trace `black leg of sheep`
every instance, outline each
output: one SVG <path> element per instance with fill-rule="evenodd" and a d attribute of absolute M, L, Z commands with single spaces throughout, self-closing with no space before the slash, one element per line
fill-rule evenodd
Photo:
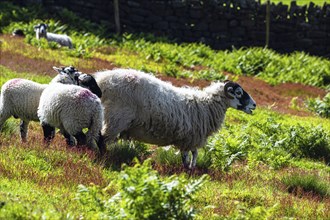
<path fill-rule="evenodd" d="M 67 132 L 65 130 L 61 130 L 61 132 L 65 138 L 66 140 L 67 145 L 71 147 L 75 145 L 75 141 L 73 137 L 74 136 L 72 136 Z"/>
<path fill-rule="evenodd" d="M 192 155 L 192 159 L 190 161 L 189 151 L 182 151 L 181 155 L 184 168 L 188 170 L 193 170 L 195 168 L 197 160 L 198 152 L 197 148 L 196 150 L 191 150 Z"/>
<path fill-rule="evenodd" d="M 22 142 L 26 142 L 27 140 L 27 133 L 29 121 L 27 121 L 21 120 L 20 125 L 20 133 Z"/>
<path fill-rule="evenodd" d="M 77 141 L 77 145 L 80 146 L 86 145 L 87 141 L 86 140 L 86 135 L 82 132 L 80 132 L 75 135 L 73 136 L 75 137 Z"/>
<path fill-rule="evenodd" d="M 52 141 L 51 140 L 55 137 L 55 128 L 51 126 L 48 124 L 43 123 L 42 125 L 44 136 L 44 142 L 48 144 Z"/>
<path fill-rule="evenodd" d="M 97 144 L 99 149 L 99 153 L 100 157 L 103 157 L 105 155 L 106 151 L 106 146 L 104 138 L 101 134 L 101 131 L 99 134 L 99 138 Z"/>

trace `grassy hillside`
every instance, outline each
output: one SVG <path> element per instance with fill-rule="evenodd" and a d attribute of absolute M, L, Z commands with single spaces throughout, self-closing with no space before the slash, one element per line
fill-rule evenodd
<path fill-rule="evenodd" d="M 0 36 L 1 45 L 0 74 L 0 87 L 8 80 L 17 77 L 26 78 L 42 83 L 48 83 L 54 75 L 52 66 L 74 65 L 79 69 L 90 73 L 102 69 L 117 67 L 133 68 L 151 72 L 176 83 L 182 82 L 196 86 L 215 80 L 230 79 L 243 81 L 247 91 L 252 93 L 259 106 L 252 116 L 230 109 L 222 129 L 209 139 L 204 149 L 200 149 L 197 168 L 193 174 L 185 173 L 181 167 L 180 156 L 174 148 L 161 148 L 143 143 L 122 141 L 108 146 L 107 158 L 102 161 L 96 159 L 94 152 L 85 148 L 68 148 L 59 133 L 49 147 L 45 147 L 42 141 L 42 131 L 38 122 L 30 123 L 28 143 L 21 143 L 19 139 L 19 121 L 13 118 L 6 122 L 0 133 L 0 219 L 142 219 L 277 219 L 282 218 L 305 219 L 330 219 L 330 121 L 323 112 L 329 111 L 328 99 L 321 96 L 317 99 L 316 94 L 326 94 L 329 88 L 330 60 L 298 52 L 282 56 L 274 51 L 261 48 L 240 49 L 232 51 L 216 51 L 202 44 L 177 44 L 150 36 L 123 35 L 104 38 L 101 30 L 84 20 L 78 20 L 86 29 L 73 28 L 69 31 L 68 26 L 76 27 L 78 17 L 68 11 L 62 16 L 62 20 L 48 20 L 39 9 L 20 8 L 10 4 L 0 2 L 0 24 L 4 34 Z M 76 48 L 70 50 L 48 42 L 35 40 L 32 26 L 41 21 L 48 22 L 51 29 L 71 34 Z M 25 38 L 13 37 L 7 34 L 15 28 L 22 28 L 27 34 Z M 281 108 L 288 109 L 285 113 L 276 111 Z M 272 92 L 265 93 L 265 84 Z M 292 90 L 299 83 L 299 90 Z M 280 103 L 275 100 L 287 100 Z M 319 113 L 320 117 L 309 109 Z"/>

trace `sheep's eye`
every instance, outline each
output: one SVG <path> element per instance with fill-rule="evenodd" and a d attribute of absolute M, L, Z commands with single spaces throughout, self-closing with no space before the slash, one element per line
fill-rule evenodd
<path fill-rule="evenodd" d="M 236 91 L 236 95 L 242 95 L 242 91 Z"/>

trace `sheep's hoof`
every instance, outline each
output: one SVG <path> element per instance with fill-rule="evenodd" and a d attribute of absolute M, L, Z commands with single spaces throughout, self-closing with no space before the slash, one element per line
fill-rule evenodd
<path fill-rule="evenodd" d="M 100 157 L 103 157 L 106 153 L 106 144 L 105 146 L 104 142 L 102 142 L 98 144 L 98 148 Z"/>
<path fill-rule="evenodd" d="M 183 163 L 183 168 L 186 170 L 190 170 L 190 168 L 189 164 Z"/>
<path fill-rule="evenodd" d="M 186 173 L 190 176 L 192 176 L 194 173 L 195 169 L 196 168 L 189 165 L 184 165 L 183 168 L 185 173 Z"/>
<path fill-rule="evenodd" d="M 195 167 L 190 167 L 189 173 L 189 177 L 190 176 L 194 175 L 195 171 Z"/>

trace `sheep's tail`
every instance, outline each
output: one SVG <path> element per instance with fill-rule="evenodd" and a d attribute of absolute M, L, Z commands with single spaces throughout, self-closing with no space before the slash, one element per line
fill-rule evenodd
<path fill-rule="evenodd" d="M 103 108 L 101 112 L 98 108 L 97 110 L 92 113 L 91 125 L 90 126 L 86 135 L 87 140 L 87 144 L 95 149 L 98 149 L 97 143 L 99 139 L 100 132 L 102 128 L 103 118 Z"/>

